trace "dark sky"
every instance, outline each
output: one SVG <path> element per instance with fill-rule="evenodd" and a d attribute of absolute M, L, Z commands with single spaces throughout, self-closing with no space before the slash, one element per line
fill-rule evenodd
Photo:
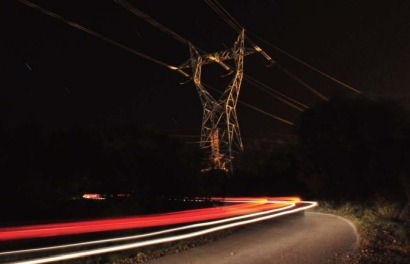
<path fill-rule="evenodd" d="M 6 128 L 29 122 L 51 129 L 110 124 L 125 124 L 130 123 L 166 131 L 172 134 L 199 134 L 202 112 L 201 105 L 192 82 L 180 86 L 185 79 L 177 73 L 157 64 L 153 63 L 62 23 L 17 1 L 2 1 L 1 14 L 1 64 L 2 81 L 0 98 L 2 123 Z M 344 82 L 371 96 L 397 99 L 409 97 L 410 83 L 410 1 L 284 0 L 266 0 L 248 1 L 220 0 L 220 2 L 247 30 Z M 179 65 L 189 58 L 189 48 L 145 22 L 111 0 L 35 0 L 34 3 L 138 51 L 172 65 Z M 203 1 L 151 1 L 129 0 L 137 7 L 158 21 L 205 51 L 218 51 L 231 46 L 238 35 Z M 256 54 L 245 57 L 245 73 L 310 106 L 322 100 L 278 70 L 277 66 L 267 67 L 262 56 Z M 297 63 L 266 44 L 254 38 L 252 39 L 282 66 L 317 89 L 330 98 L 338 94 L 352 94 L 352 92 Z M 274 139 L 279 134 L 292 133 L 289 126 L 239 104 L 238 117 L 244 137 L 265 137 Z M 300 113 L 244 81 L 239 99 L 290 121 L 295 121 Z M 221 89 L 229 77 L 220 78 L 224 72 L 211 68 L 210 73 L 217 73 L 208 79 Z"/>

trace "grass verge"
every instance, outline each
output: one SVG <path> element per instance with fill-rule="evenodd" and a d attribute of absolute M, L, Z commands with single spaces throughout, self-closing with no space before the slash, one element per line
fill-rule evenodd
<path fill-rule="evenodd" d="M 410 255 L 410 233 L 409 204 L 405 207 L 397 203 L 378 200 L 368 204 L 357 202 L 348 202 L 337 204 L 330 202 L 320 202 L 318 207 L 314 210 L 318 212 L 329 213 L 341 216 L 353 222 L 357 227 L 360 237 L 360 245 L 356 254 L 346 263 L 376 264 L 380 263 L 387 264 L 405 264 L 409 263 Z"/>

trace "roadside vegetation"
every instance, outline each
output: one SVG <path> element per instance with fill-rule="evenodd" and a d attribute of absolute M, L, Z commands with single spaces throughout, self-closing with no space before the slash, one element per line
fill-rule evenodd
<path fill-rule="evenodd" d="M 336 98 L 331 101 L 318 105 L 303 115 L 298 128 L 300 154 L 304 163 L 300 180 L 306 184 L 309 193 L 313 199 L 322 201 L 316 209 L 317 211 L 326 212 L 338 215 L 350 220 L 356 225 L 361 238 L 360 245 L 357 254 L 348 262 L 365 264 L 376 263 L 408 263 L 410 258 L 410 127 L 410 113 L 399 104 L 389 101 L 375 101 L 364 99 Z"/>
<path fill-rule="evenodd" d="M 353 222 L 357 228 L 360 236 L 360 244 L 356 254 L 352 255 L 347 263 L 355 263 L 368 264 L 372 263 L 389 264 L 403 264 L 408 263 L 410 254 L 410 208 L 400 204 L 379 200 L 371 203 L 351 202 L 336 204 L 329 202 L 322 202 L 315 210 L 320 212 L 329 213 L 341 216 Z"/>

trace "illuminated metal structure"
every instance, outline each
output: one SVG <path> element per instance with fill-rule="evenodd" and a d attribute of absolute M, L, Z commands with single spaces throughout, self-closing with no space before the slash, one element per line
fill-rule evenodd
<path fill-rule="evenodd" d="M 183 69 L 192 67 L 193 73 L 193 79 L 203 106 L 203 117 L 201 135 L 201 147 L 210 150 L 210 160 L 211 166 L 204 170 L 217 169 L 221 169 L 227 171 L 232 168 L 233 153 L 237 150 L 242 151 L 243 149 L 236 112 L 236 107 L 243 75 L 243 60 L 244 56 L 257 52 L 264 56 L 271 64 L 275 62 L 260 48 L 252 42 L 248 40 L 254 49 L 245 49 L 244 44 L 245 38 L 243 29 L 237 28 L 240 33 L 232 49 L 208 54 L 200 55 L 197 49 L 190 43 L 175 33 L 169 30 L 137 9 L 129 5 L 126 1 L 115 0 L 135 14 L 141 16 L 152 24 L 164 30 L 178 40 L 184 43 L 189 43 L 191 54 L 190 60 L 186 63 L 178 67 L 170 65 L 128 47 L 120 43 L 82 26 L 59 15 L 26 0 L 18 0 L 22 3 L 84 32 L 123 49 L 152 62 L 176 71 L 186 77 L 190 77 Z M 216 62 L 225 69 L 235 73 L 230 83 L 218 100 L 214 99 L 201 82 L 202 65 L 211 63 Z M 223 61 L 231 59 L 235 60 L 235 69 L 233 70 L 227 65 Z M 286 121 L 271 115 L 270 116 L 280 120 Z"/>
<path fill-rule="evenodd" d="M 244 56 L 254 53 L 258 49 L 245 49 L 244 44 L 244 30 L 242 30 L 232 49 L 218 52 L 201 55 L 194 46 L 190 44 L 191 59 L 178 68 L 182 69 L 191 67 L 193 72 L 193 80 L 203 106 L 203 115 L 200 144 L 201 148 L 208 150 L 210 155 L 210 166 L 203 170 L 219 169 L 227 171 L 232 170 L 232 160 L 234 157 L 234 152 L 242 151 L 243 147 L 236 110 L 243 74 L 243 64 Z M 230 70 L 234 75 L 231 81 L 218 100 L 213 97 L 201 82 L 202 66 L 211 63 L 217 63 L 227 70 Z M 222 61 L 234 59 L 235 67 L 233 70 Z"/>

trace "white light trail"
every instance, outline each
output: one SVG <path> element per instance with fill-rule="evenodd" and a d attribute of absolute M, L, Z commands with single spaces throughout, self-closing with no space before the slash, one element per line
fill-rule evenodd
<path fill-rule="evenodd" d="M 175 232 L 190 229 L 220 224 L 253 217 L 269 214 L 276 212 L 283 211 L 295 207 L 294 203 L 285 202 L 281 201 L 267 201 L 267 203 L 278 203 L 290 204 L 286 206 L 266 211 L 239 216 L 218 220 L 188 225 L 176 228 L 174 228 L 153 232 L 144 234 L 115 238 L 99 240 L 77 243 L 70 244 L 57 246 L 38 248 L 14 251 L 0 252 L 0 256 L 3 255 L 10 255 L 26 253 L 30 253 L 60 249 L 64 249 L 81 246 L 91 245 L 105 243 L 124 241 L 155 236 Z M 256 201 L 252 200 L 247 201 L 245 200 L 229 200 L 231 201 L 224 201 L 229 203 L 248 202 L 253 203 Z"/>
<path fill-rule="evenodd" d="M 185 229 L 210 225 L 221 223 L 231 222 L 240 219 L 248 218 L 252 217 L 254 219 L 250 219 L 237 222 L 220 225 L 215 227 L 180 235 L 171 236 L 167 237 L 148 240 L 120 245 L 104 247 L 101 248 L 74 252 L 60 255 L 17 262 L 14 263 L 19 264 L 32 264 L 47 263 L 72 259 L 95 255 L 136 248 L 146 246 L 181 240 L 207 234 L 218 231 L 244 225 L 258 222 L 297 212 L 303 211 L 316 206 L 318 202 L 301 201 L 305 206 L 285 211 L 281 210 L 282 208 L 270 210 L 269 211 L 225 219 L 221 220 L 202 223 L 151 233 L 138 236 L 133 236 L 135 237 L 152 236 L 161 233 L 167 233 Z M 281 203 L 288 203 L 290 204 L 288 208 L 294 207 L 296 203 L 279 201 Z M 118 238 L 113 240 L 120 240 L 133 239 L 129 237 L 124 238 Z M 96 241 L 91 242 L 85 242 L 88 243 L 103 243 Z M 274 203 L 276 201 L 268 201 Z"/>

